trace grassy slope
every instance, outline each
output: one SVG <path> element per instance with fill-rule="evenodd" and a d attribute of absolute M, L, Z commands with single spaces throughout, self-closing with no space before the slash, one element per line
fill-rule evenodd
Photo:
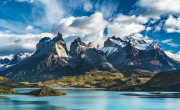
<path fill-rule="evenodd" d="M 22 88 L 35 87 L 40 87 L 36 84 L 25 83 L 21 83 L 14 81 L 12 81 L 6 78 L 0 76 L 0 86 L 3 86 L 15 88 Z"/>
<path fill-rule="evenodd" d="M 56 80 L 52 80 L 43 82 L 38 82 L 38 85 L 42 86 L 57 87 L 103 87 L 120 86 L 129 86 L 142 84 L 149 80 L 154 73 L 148 71 L 140 70 L 136 70 L 121 73 L 113 73 L 101 71 L 94 70 L 96 71 L 85 72 L 87 73 L 85 75 L 73 76 L 65 76 L 60 78 Z M 128 77 L 127 75 L 128 73 Z"/>

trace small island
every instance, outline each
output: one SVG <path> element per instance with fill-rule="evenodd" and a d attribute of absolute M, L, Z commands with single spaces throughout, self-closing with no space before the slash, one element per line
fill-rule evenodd
<path fill-rule="evenodd" d="M 66 95 L 66 93 L 62 93 L 62 92 L 56 90 L 49 87 L 42 87 L 41 89 L 29 92 L 30 93 L 19 93 L 13 89 L 14 88 L 8 87 L 0 86 L 0 94 L 19 94 L 26 95 L 41 96 L 57 96 Z"/>
<path fill-rule="evenodd" d="M 66 93 L 62 93 L 62 92 L 56 90 L 49 87 L 44 87 L 38 90 L 32 91 L 28 93 L 25 94 L 27 95 L 40 96 L 57 96 L 66 95 Z"/>

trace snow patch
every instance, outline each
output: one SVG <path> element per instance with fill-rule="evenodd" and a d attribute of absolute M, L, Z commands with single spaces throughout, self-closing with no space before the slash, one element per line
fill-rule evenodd
<path fill-rule="evenodd" d="M 116 52 L 117 52 L 118 48 L 119 47 L 104 47 L 99 49 L 104 52 L 104 54 L 105 52 L 107 56 L 108 56 Z"/>
<path fill-rule="evenodd" d="M 12 59 L 14 58 L 14 54 L 9 54 L 11 55 L 1 56 L 0 55 L 0 59 L 4 60 L 5 59 L 13 60 Z"/>
<path fill-rule="evenodd" d="M 116 39 L 110 38 L 111 41 L 116 44 L 121 45 L 119 46 L 124 47 L 129 43 L 134 47 L 139 50 L 145 50 L 156 49 L 160 47 L 156 42 L 152 40 L 145 37 L 146 38 L 139 38 L 131 36 L 132 37 L 127 37 Z"/>

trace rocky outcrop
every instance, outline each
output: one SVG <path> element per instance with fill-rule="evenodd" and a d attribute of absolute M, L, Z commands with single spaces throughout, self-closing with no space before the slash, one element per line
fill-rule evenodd
<path fill-rule="evenodd" d="M 117 71 L 106 59 L 106 57 L 104 53 L 100 50 L 97 50 L 92 43 L 90 43 L 87 45 L 83 42 L 82 42 L 80 38 L 78 38 L 74 40 L 75 41 L 71 43 L 70 52 L 73 57 L 70 62 L 73 66 L 78 72 L 79 73 L 83 73 L 91 70 L 95 70 L 96 68 L 96 70 L 107 71 Z"/>
<path fill-rule="evenodd" d="M 94 48 L 88 48 L 90 49 L 85 49 L 87 50 L 83 51 L 77 56 L 73 58 L 72 57 L 71 64 L 75 65 L 74 66 L 75 70 L 78 70 L 78 73 L 82 73 L 92 70 L 110 71 L 113 72 L 117 71 L 106 59 L 106 58 L 103 52 Z"/>

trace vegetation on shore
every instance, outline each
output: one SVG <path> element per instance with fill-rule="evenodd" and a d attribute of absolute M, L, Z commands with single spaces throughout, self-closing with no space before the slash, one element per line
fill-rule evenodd
<path fill-rule="evenodd" d="M 35 83 L 21 82 L 12 81 L 4 77 L 0 76 L 0 86 L 3 86 L 15 88 L 36 88 L 41 87 L 39 86 Z"/>
<path fill-rule="evenodd" d="M 146 83 L 141 86 L 142 90 L 145 90 L 150 91 L 148 90 L 155 91 L 153 90 L 157 91 L 155 90 L 170 91 L 180 91 L 180 70 L 175 70 L 173 71 L 167 71 L 158 73 L 150 80 Z"/>
<path fill-rule="evenodd" d="M 16 92 L 13 88 L 2 86 L 0 86 L 0 94 L 18 94 L 18 92 Z"/>
<path fill-rule="evenodd" d="M 66 95 L 66 93 L 63 93 L 57 90 L 53 89 L 49 87 L 43 87 L 40 89 L 33 91 L 32 91 L 28 93 L 19 93 L 16 91 L 14 91 L 16 90 L 10 87 L 0 86 L 0 94 L 19 94 L 26 95 L 41 96 L 57 96 Z"/>
<path fill-rule="evenodd" d="M 66 93 L 63 93 L 57 90 L 53 89 L 49 87 L 44 87 L 38 90 L 32 91 L 26 94 L 27 95 L 41 96 L 57 96 L 66 95 Z"/>
<path fill-rule="evenodd" d="M 92 70 L 94 71 L 87 72 L 83 75 L 73 76 L 65 76 L 55 80 L 53 80 L 42 82 L 38 82 L 39 87 L 40 86 L 57 87 L 80 87 L 95 88 L 100 87 L 98 88 L 116 87 L 121 87 L 123 88 L 136 85 L 143 84 L 149 80 L 155 73 L 149 71 L 141 70 L 134 70 L 121 73 L 113 73 L 105 71 L 104 71 Z"/>

